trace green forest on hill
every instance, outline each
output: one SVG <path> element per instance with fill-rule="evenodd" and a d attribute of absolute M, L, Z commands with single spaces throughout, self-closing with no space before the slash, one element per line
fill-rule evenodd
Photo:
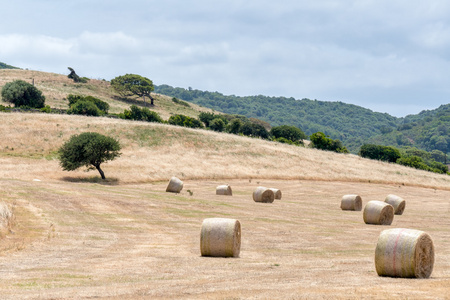
<path fill-rule="evenodd" d="M 6 64 L 2 62 L 0 62 L 0 69 L 19 69 L 19 68 L 12 66 Z"/>
<path fill-rule="evenodd" d="M 374 112 L 369 109 L 354 105 L 340 102 L 331 102 L 305 99 L 299 100 L 283 97 L 271 97 L 259 95 L 243 97 L 193 89 L 175 88 L 168 85 L 155 86 L 155 92 L 174 97 L 229 114 L 238 114 L 263 120 L 274 126 L 283 125 L 291 125 L 301 128 L 308 136 L 319 131 L 328 135 L 332 138 L 341 140 L 346 147 L 353 153 L 357 153 L 362 145 L 366 143 L 371 143 L 401 147 L 406 146 L 412 146 L 426 151 L 439 150 L 449 154 L 450 151 L 450 104 L 444 105 L 435 110 L 424 111 L 417 115 L 413 115 L 402 118 L 398 118 L 385 113 Z"/>

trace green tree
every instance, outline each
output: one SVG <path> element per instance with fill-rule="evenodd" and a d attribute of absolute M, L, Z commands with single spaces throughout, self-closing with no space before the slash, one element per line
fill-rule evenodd
<path fill-rule="evenodd" d="M 119 152 L 121 148 L 119 142 L 113 138 L 94 132 L 86 132 L 78 135 L 74 135 L 65 143 L 58 150 L 61 168 L 66 171 L 73 171 L 85 165 L 89 170 L 96 168 L 100 174 L 102 179 L 106 179 L 104 173 L 100 166 L 103 163 L 107 161 L 112 160 L 121 155 Z"/>
<path fill-rule="evenodd" d="M 318 149 L 329 151 L 332 151 L 340 153 L 348 153 L 348 150 L 343 146 L 341 141 L 336 139 L 337 140 L 333 140 L 321 132 L 316 132 L 310 136 L 311 144 L 312 147 Z"/>
<path fill-rule="evenodd" d="M 233 118 L 229 123 L 227 127 L 227 131 L 230 133 L 234 134 L 238 134 L 242 125 L 242 121 L 238 118 Z"/>
<path fill-rule="evenodd" d="M 275 139 L 284 138 L 292 142 L 298 142 L 303 139 L 306 139 L 306 136 L 302 130 L 294 126 L 286 125 L 282 125 L 280 126 L 272 127 L 270 131 L 271 134 Z"/>
<path fill-rule="evenodd" d="M 43 108 L 45 103 L 45 96 L 43 96 L 41 91 L 31 84 L 26 82 L 22 80 L 15 80 L 15 81 L 7 83 L 5 85 L 2 89 L 1 95 L 4 101 L 8 102 L 13 103 L 15 107 L 27 106 L 34 108 Z"/>
<path fill-rule="evenodd" d="M 220 118 L 216 118 L 212 120 L 209 125 L 210 128 L 215 131 L 222 132 L 225 128 L 226 125 L 224 121 Z"/>
<path fill-rule="evenodd" d="M 153 83 L 150 79 L 134 74 L 127 74 L 125 75 L 119 76 L 111 80 L 111 85 L 122 97 L 126 97 L 135 95 L 144 99 L 144 105 L 145 103 L 145 96 L 149 97 L 152 107 L 154 104 L 154 100 L 151 96 L 151 92 L 155 89 Z"/>

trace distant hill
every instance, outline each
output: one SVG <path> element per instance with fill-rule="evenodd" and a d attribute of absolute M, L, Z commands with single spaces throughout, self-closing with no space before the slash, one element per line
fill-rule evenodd
<path fill-rule="evenodd" d="M 2 62 L 0 62 L 0 69 L 19 69 L 19 68 L 12 66 L 6 64 Z"/>
<path fill-rule="evenodd" d="M 283 97 L 252 96 L 242 97 L 232 95 L 227 96 L 217 92 L 202 91 L 194 89 L 175 88 L 168 85 L 155 86 L 155 92 L 189 101 L 200 105 L 230 114 L 239 114 L 249 117 L 258 118 L 268 122 L 273 126 L 285 124 L 292 125 L 299 127 L 308 135 L 320 131 L 335 139 L 340 139 L 349 150 L 354 153 L 358 152 L 361 145 L 365 143 L 374 143 L 401 147 L 411 145 L 427 151 L 438 150 L 448 153 L 450 147 L 448 118 L 450 114 L 448 109 L 449 105 L 444 105 L 435 110 L 424 111 L 417 115 L 411 115 L 404 118 L 398 118 L 385 113 L 374 112 L 369 109 L 354 105 L 340 102 L 333 102 L 305 99 L 299 100 Z"/>
<path fill-rule="evenodd" d="M 445 104 L 434 110 L 427 110 L 415 115 L 410 115 L 402 119 L 400 124 L 393 131 L 387 131 L 383 134 L 371 137 L 368 141 L 375 144 L 389 145 L 398 147 L 411 146 L 428 151 L 439 150 L 445 153 L 450 153 L 450 104 Z"/>
<path fill-rule="evenodd" d="M 232 95 L 226 96 L 217 92 L 208 92 L 190 89 L 176 88 L 166 85 L 155 86 L 155 92 L 175 97 L 230 114 L 239 114 L 264 120 L 275 126 L 286 124 L 299 127 L 308 135 L 320 131 L 335 139 L 340 139 L 350 151 L 357 152 L 360 146 L 373 136 L 381 134 L 386 128 L 395 129 L 400 124 L 401 120 L 388 114 L 375 112 L 359 106 L 337 102 L 329 102 L 307 99 L 297 100 L 293 98 L 280 97 L 254 96 L 240 97 Z"/>

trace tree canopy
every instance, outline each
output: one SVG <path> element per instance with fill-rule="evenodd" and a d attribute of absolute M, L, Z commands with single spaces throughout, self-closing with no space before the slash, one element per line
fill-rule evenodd
<path fill-rule="evenodd" d="M 14 80 L 16 81 L 6 83 L 2 90 L 1 95 L 4 101 L 12 103 L 17 107 L 26 106 L 33 108 L 43 108 L 45 101 L 45 96 L 43 96 L 41 91 L 36 88 L 35 86 L 22 80 Z"/>
<path fill-rule="evenodd" d="M 87 132 L 77 135 L 73 135 L 67 142 L 62 145 L 58 151 L 60 156 L 60 164 L 64 171 L 73 171 L 85 165 L 90 170 L 96 168 L 100 174 L 102 179 L 106 179 L 104 173 L 100 166 L 103 163 L 107 161 L 112 160 L 121 155 L 120 151 L 121 147 L 118 141 L 111 137 L 105 136 L 101 134 L 93 132 Z"/>
<path fill-rule="evenodd" d="M 154 89 L 153 83 L 150 79 L 134 74 L 127 74 L 125 75 L 119 76 L 111 80 L 111 84 L 114 90 L 118 92 L 122 97 L 126 97 L 135 95 L 139 97 L 143 97 L 145 103 L 145 96 L 149 97 L 151 101 L 151 105 L 153 105 L 153 98 L 151 97 L 151 93 Z"/>

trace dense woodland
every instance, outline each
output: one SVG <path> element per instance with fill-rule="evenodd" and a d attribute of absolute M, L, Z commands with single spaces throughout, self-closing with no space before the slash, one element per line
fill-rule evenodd
<path fill-rule="evenodd" d="M 301 128 L 308 136 L 319 131 L 328 135 L 333 139 L 339 139 L 352 153 L 357 153 L 363 144 L 370 143 L 400 147 L 405 146 L 413 146 L 427 151 L 438 150 L 448 153 L 450 152 L 450 104 L 443 105 L 436 110 L 424 111 L 417 115 L 411 115 L 404 118 L 398 118 L 385 113 L 374 112 L 368 109 L 354 105 L 340 102 L 330 102 L 306 99 L 298 100 L 291 98 L 280 97 L 254 96 L 241 97 L 232 95 L 227 96 L 217 92 L 202 91 L 194 89 L 175 88 L 168 85 L 155 86 L 155 92 L 175 97 L 230 114 L 238 114 L 263 120 L 274 126 L 287 124 Z"/>

